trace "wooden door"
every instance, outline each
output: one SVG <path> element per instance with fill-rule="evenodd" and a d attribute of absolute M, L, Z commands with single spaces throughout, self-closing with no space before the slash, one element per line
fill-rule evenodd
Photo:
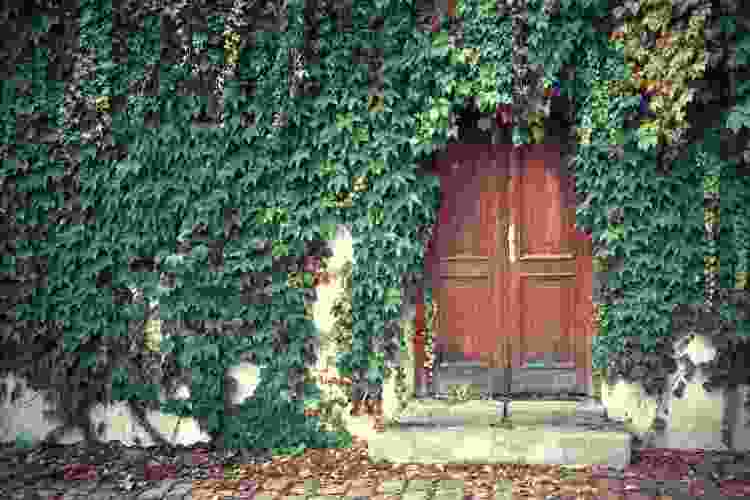
<path fill-rule="evenodd" d="M 436 161 L 436 173 L 440 175 L 442 196 L 439 223 L 430 246 L 431 260 L 441 278 L 432 291 L 439 313 L 435 330 L 437 347 L 441 352 L 441 364 L 435 367 L 436 391 L 441 394 L 452 383 L 476 383 L 483 391 L 496 394 L 521 393 L 590 393 L 592 318 L 592 277 L 590 244 L 586 237 L 575 229 L 575 207 L 569 182 L 561 172 L 559 150 L 549 146 L 533 146 L 514 149 L 511 145 L 450 145 L 447 152 Z M 459 179 L 459 171 L 472 172 L 470 179 Z"/>

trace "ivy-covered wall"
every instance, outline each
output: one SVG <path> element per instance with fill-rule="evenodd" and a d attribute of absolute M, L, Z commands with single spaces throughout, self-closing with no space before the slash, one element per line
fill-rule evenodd
<path fill-rule="evenodd" d="M 81 0 L 75 8 L 53 6 L 33 16 L 22 7 L 3 9 L 3 22 L 15 26 L 19 42 L 3 48 L 2 112 L 4 244 L 5 301 L 3 306 L 2 369 L 27 375 L 35 386 L 54 389 L 68 402 L 63 427 L 85 426 L 87 439 L 96 440 L 96 432 L 78 418 L 97 402 L 116 400 L 197 418 L 214 439 L 230 445 L 329 446 L 340 444 L 339 435 L 320 433 L 317 420 L 304 414 L 305 401 L 320 390 L 307 380 L 306 367 L 315 363 L 316 332 L 306 310 L 314 299 L 314 275 L 326 257 L 325 244 L 338 223 L 351 225 L 357 258 L 369 264 L 353 268 L 352 349 L 339 359 L 339 370 L 353 379 L 356 397 L 371 385 L 380 387 L 399 352 L 402 283 L 421 279 L 423 251 L 439 206 L 439 185 L 418 170 L 459 131 L 451 115 L 468 104 L 494 116 L 517 146 L 544 140 L 549 101 L 562 100 L 577 141 L 567 164 L 576 177 L 577 226 L 593 236 L 597 258 L 627 258 L 627 267 L 610 280 L 604 294 L 609 324 L 594 351 L 598 366 L 615 361 L 626 337 L 633 336 L 642 350 L 651 353 L 687 308 L 690 322 L 703 315 L 719 325 L 710 333 L 726 354 L 747 330 L 737 319 L 745 302 L 721 296 L 704 307 L 705 257 L 713 254 L 721 263 L 713 289 L 728 289 L 749 240 L 734 222 L 749 219 L 747 174 L 750 36 L 736 3 L 595 0 L 506 2 L 475 0 L 457 4 L 458 19 L 431 18 L 402 0 L 345 4 L 292 0 L 283 9 L 274 3 L 160 6 Z M 255 401 L 229 412 L 223 397 L 224 372 L 243 356 L 266 365 Z M 143 355 L 143 320 L 146 302 L 158 296 L 162 321 L 188 326 L 161 346 L 163 355 Z M 704 241 L 702 186 L 706 170 L 720 167 L 720 237 Z M 185 372 L 192 374 L 191 398 L 157 403 L 158 389 Z M 722 383 L 748 380 L 750 371 L 734 366 Z M 141 288 L 146 300 L 136 303 L 129 287 Z M 650 373 L 640 376 L 644 385 L 657 387 Z"/>

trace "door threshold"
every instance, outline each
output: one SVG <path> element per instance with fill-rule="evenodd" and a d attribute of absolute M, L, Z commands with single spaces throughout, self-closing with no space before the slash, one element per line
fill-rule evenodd
<path fill-rule="evenodd" d="M 584 394 L 577 394 L 563 393 L 559 394 L 537 393 L 526 392 L 524 393 L 505 393 L 493 395 L 493 399 L 499 400 L 518 401 L 584 401 L 592 399 L 592 396 Z"/>
<path fill-rule="evenodd" d="M 569 394 L 565 393 L 561 394 L 533 393 L 495 393 L 491 398 L 480 398 L 478 400 L 503 402 L 508 401 L 572 401 L 581 402 L 593 400 L 600 401 L 598 397 L 582 394 Z M 414 398 L 417 400 L 447 400 L 451 398 L 446 394 L 428 394 Z"/>

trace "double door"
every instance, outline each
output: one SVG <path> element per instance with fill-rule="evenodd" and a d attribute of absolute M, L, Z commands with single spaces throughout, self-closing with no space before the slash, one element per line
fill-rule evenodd
<path fill-rule="evenodd" d="M 434 367 L 434 391 L 444 394 L 450 384 L 476 383 L 483 392 L 498 394 L 538 393 L 553 394 L 591 394 L 591 341 L 593 333 L 591 240 L 575 229 L 575 199 L 571 179 L 561 168 L 559 150 L 543 144 L 515 148 L 508 145 L 449 145 L 445 154 L 436 160 L 434 174 L 440 175 L 442 199 L 439 219 L 426 260 L 432 271 L 433 297 L 438 307 L 434 332 L 439 364 Z"/>

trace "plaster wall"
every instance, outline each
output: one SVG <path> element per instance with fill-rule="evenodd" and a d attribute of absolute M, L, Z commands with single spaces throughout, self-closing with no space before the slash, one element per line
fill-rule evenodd
<path fill-rule="evenodd" d="M 640 437 L 652 439 L 651 446 L 661 448 L 694 448 L 712 450 L 725 450 L 730 449 L 722 441 L 721 429 L 724 412 L 728 412 L 734 439 L 732 447 L 737 450 L 750 450 L 750 429 L 743 426 L 749 416 L 741 406 L 749 386 L 740 386 L 738 393 L 740 403 L 737 408 L 732 407 L 725 391 L 717 390 L 709 393 L 702 388 L 706 378 L 698 368 L 692 381 L 688 382 L 683 378 L 683 370 L 681 365 L 676 372 L 668 377 L 664 405 L 660 411 L 655 397 L 649 396 L 638 385 L 619 380 L 611 386 L 603 379 L 601 390 L 602 401 L 610 416 L 625 419 L 632 419 L 631 427 Z M 695 365 L 712 360 L 716 351 L 703 336 L 696 335 L 682 350 L 675 347 L 679 357 L 686 352 Z M 666 426 L 662 432 L 650 432 L 654 419 L 657 415 L 664 419 Z M 676 398 L 671 391 L 681 380 L 686 383 L 683 398 Z"/>

